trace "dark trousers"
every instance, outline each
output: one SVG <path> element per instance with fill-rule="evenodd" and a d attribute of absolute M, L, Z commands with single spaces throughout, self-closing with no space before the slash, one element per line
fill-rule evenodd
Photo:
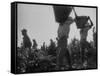
<path fill-rule="evenodd" d="M 58 56 L 58 60 L 57 58 L 58 62 L 59 67 L 60 66 L 64 66 L 63 63 L 65 57 L 69 65 L 70 68 L 71 66 L 71 60 L 69 52 L 67 48 L 67 38 L 66 37 L 62 37 L 62 39 L 61 37 L 58 43 L 59 47 L 58 45 L 58 53 L 59 51 Z"/>
<path fill-rule="evenodd" d="M 88 53 L 89 48 L 91 48 L 91 46 L 86 40 L 82 40 L 84 41 L 81 41 L 81 54 L 82 62 L 83 64 L 86 59 L 87 61 L 86 54 L 86 49 Z"/>
<path fill-rule="evenodd" d="M 63 64 L 64 58 L 67 60 L 69 67 L 71 67 L 71 60 L 69 52 L 66 48 L 64 48 L 60 49 L 60 50 L 58 58 L 58 65 L 62 67 L 63 66 L 65 65 Z"/>

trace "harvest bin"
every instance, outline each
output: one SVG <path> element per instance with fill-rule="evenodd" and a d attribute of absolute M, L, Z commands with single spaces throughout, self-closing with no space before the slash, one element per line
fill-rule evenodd
<path fill-rule="evenodd" d="M 75 23 L 76 21 L 77 28 L 84 28 L 87 21 L 88 21 L 89 17 L 87 16 L 76 16 Z"/>
<path fill-rule="evenodd" d="M 55 17 L 56 22 L 61 23 L 65 22 L 65 19 L 66 21 L 69 15 L 72 10 L 72 7 L 70 6 L 55 6 L 57 5 L 53 6 Z"/>

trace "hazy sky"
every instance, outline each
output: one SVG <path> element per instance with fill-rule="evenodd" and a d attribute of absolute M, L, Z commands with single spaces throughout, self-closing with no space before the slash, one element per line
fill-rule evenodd
<path fill-rule="evenodd" d="M 33 40 L 31 39 L 36 39 L 37 42 L 40 48 L 40 45 L 44 44 L 42 43 L 44 42 L 48 45 L 50 42 L 51 37 L 54 41 L 56 41 L 55 39 L 57 36 L 57 31 L 59 24 L 55 21 L 54 12 L 52 6 L 48 5 L 50 6 L 46 5 L 41 5 L 25 4 L 18 4 L 18 46 L 20 46 L 22 41 L 22 36 L 21 31 L 23 28 L 27 29 L 29 37 L 30 37 L 31 41 Z M 92 20 L 94 24 L 95 27 L 96 25 L 96 9 L 94 8 L 89 8 L 75 7 L 75 9 L 78 15 L 83 15 L 90 16 L 90 17 Z M 75 36 L 78 39 L 80 39 L 79 28 L 78 30 L 75 23 L 73 23 L 70 28 L 71 28 L 69 36 L 69 40 L 68 40 L 70 43 L 71 39 L 73 39 Z M 88 36 L 87 40 L 90 41 L 92 40 L 92 29 L 87 33 L 89 33 Z M 71 16 L 74 18 L 74 15 L 73 10 L 70 15 Z"/>

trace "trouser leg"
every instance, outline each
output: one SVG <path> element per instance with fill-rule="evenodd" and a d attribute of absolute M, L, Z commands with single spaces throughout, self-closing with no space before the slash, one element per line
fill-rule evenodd
<path fill-rule="evenodd" d="M 72 67 L 71 64 L 71 57 L 69 52 L 67 48 L 66 50 L 66 54 L 65 55 L 68 62 L 69 67 L 71 68 Z"/>
<path fill-rule="evenodd" d="M 65 66 L 64 63 L 64 59 L 65 57 L 67 61 L 70 68 L 71 68 L 71 59 L 68 49 L 64 48 L 61 50 L 60 51 L 58 58 L 58 63 L 59 67 L 61 67 Z"/>
<path fill-rule="evenodd" d="M 63 66 L 63 62 L 65 51 L 64 49 L 61 49 L 59 53 L 58 60 L 58 64 L 60 67 Z"/>

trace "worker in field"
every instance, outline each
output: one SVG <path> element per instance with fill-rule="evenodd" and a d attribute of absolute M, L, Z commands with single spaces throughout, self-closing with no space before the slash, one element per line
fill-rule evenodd
<path fill-rule="evenodd" d="M 70 29 L 70 25 L 74 22 L 74 19 L 72 17 L 68 17 L 68 18 L 65 22 L 60 24 L 58 30 L 58 40 L 57 38 L 58 44 L 58 51 L 57 58 L 58 56 L 57 61 L 59 68 L 64 67 L 63 62 L 63 60 L 65 57 L 68 62 L 69 67 L 71 68 L 71 61 L 69 52 L 67 48 L 67 44 L 69 36 Z"/>

